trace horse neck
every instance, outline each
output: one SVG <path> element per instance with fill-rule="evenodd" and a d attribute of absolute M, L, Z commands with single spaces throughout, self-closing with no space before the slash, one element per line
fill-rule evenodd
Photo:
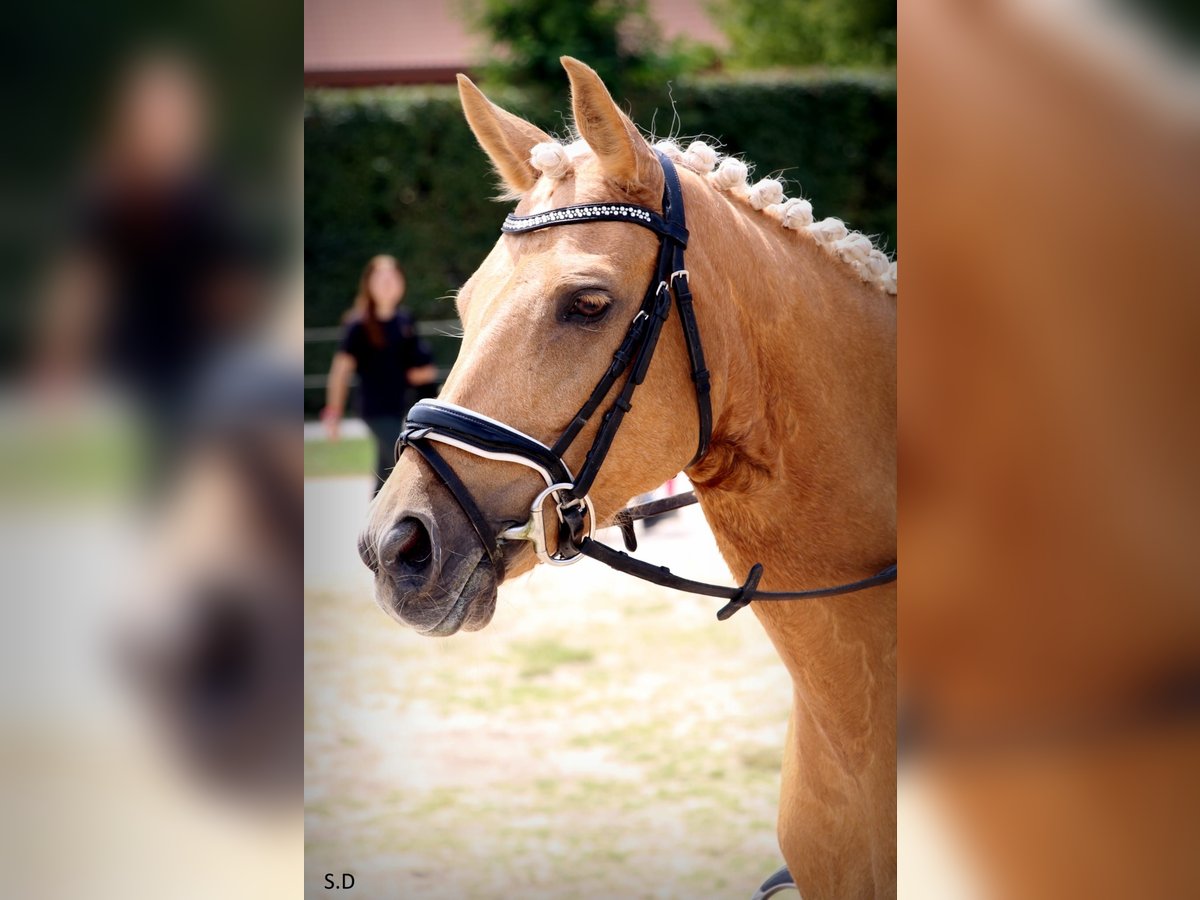
<path fill-rule="evenodd" d="M 756 561 L 764 565 L 762 589 L 795 590 L 849 581 L 873 573 L 895 558 L 895 301 L 876 287 L 863 283 L 845 262 L 832 258 L 807 235 L 784 229 L 774 219 L 699 185 L 688 195 L 691 238 L 688 259 L 697 312 L 714 376 L 714 432 L 711 452 L 690 473 L 725 560 L 741 578 Z M 837 629 L 826 612 L 836 608 L 859 609 L 859 601 L 843 599 L 827 603 L 788 602 L 752 604 L 780 650 L 804 651 L 828 635 L 813 617 Z"/>

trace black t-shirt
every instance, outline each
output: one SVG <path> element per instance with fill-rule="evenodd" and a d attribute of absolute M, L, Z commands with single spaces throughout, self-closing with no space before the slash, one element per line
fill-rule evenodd
<path fill-rule="evenodd" d="M 249 266 L 247 243 L 227 205 L 222 185 L 213 178 L 197 175 L 151 197 L 133 198 L 111 187 L 93 187 L 85 192 L 77 213 L 76 238 L 79 245 L 98 259 L 104 270 L 107 310 L 100 341 L 101 356 L 109 369 L 143 392 L 172 398 L 194 374 L 199 363 L 221 338 L 217 294 L 222 279 Z"/>
<path fill-rule="evenodd" d="M 406 370 L 431 364 L 432 356 L 428 347 L 416 333 L 414 319 L 406 312 L 398 310 L 392 319 L 380 322 L 384 338 L 384 346 L 378 347 L 371 343 L 365 327 L 361 321 L 350 322 L 338 349 L 355 357 L 360 387 L 361 415 L 365 418 L 388 415 L 405 415 L 409 409 Z"/>

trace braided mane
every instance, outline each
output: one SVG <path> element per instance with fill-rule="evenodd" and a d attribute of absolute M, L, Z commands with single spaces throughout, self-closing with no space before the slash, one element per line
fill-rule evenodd
<path fill-rule="evenodd" d="M 874 285 L 892 295 L 897 294 L 897 263 L 874 245 L 869 237 L 857 231 L 850 231 L 841 219 L 830 217 L 815 221 L 811 202 L 803 198 L 785 198 L 783 184 L 775 178 L 766 178 L 750 184 L 750 166 L 741 159 L 719 153 L 715 147 L 701 140 L 692 141 L 685 149 L 672 140 L 662 140 L 652 145 L 673 161 L 702 176 L 711 187 L 746 201 L 755 210 L 761 211 L 784 227 L 807 234 L 826 251 L 849 266 L 863 281 Z M 572 173 L 575 162 L 588 148 L 581 139 L 568 144 L 553 142 L 540 143 L 531 148 L 530 163 L 549 178 L 562 178 Z"/>

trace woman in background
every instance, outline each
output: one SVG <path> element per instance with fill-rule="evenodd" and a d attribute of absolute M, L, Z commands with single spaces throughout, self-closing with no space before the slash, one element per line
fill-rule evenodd
<path fill-rule="evenodd" d="M 339 440 L 339 424 L 345 409 L 351 378 L 357 371 L 360 388 L 361 415 L 375 439 L 377 453 L 375 494 L 381 488 L 394 463 L 394 447 L 410 404 L 409 388 L 432 385 L 438 377 L 429 348 L 416 334 L 414 319 L 408 312 L 399 308 L 406 288 L 403 274 L 394 257 L 377 254 L 364 268 L 353 307 L 345 316 L 346 329 L 333 361 L 327 386 L 327 404 L 321 415 L 330 440 Z"/>

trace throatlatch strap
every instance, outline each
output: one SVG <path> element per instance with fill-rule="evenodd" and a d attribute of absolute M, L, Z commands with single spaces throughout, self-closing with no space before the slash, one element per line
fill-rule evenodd
<path fill-rule="evenodd" d="M 676 244 L 671 248 L 671 263 L 668 278 L 669 287 L 674 294 L 691 366 L 696 395 L 699 433 L 697 451 L 685 469 L 699 461 L 707 451 L 710 442 L 712 421 L 710 390 L 710 376 L 706 366 L 702 343 L 693 305 L 684 258 L 685 244 Z M 657 151 L 664 173 L 664 214 L 669 221 L 680 220 L 681 226 L 684 219 L 682 189 L 677 170 L 671 160 L 659 151 Z"/>
<path fill-rule="evenodd" d="M 615 514 L 612 524 L 620 529 L 626 550 L 632 552 L 637 550 L 637 537 L 633 526 L 635 521 L 651 518 L 697 503 L 698 499 L 693 491 L 623 508 Z"/>

